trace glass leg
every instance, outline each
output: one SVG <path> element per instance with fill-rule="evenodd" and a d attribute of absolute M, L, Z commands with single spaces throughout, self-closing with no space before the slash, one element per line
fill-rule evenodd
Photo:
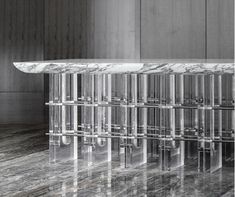
<path fill-rule="evenodd" d="M 75 158 L 74 157 L 74 146 L 73 148 L 74 141 L 73 137 L 67 136 L 66 136 L 68 132 L 70 130 L 70 126 L 72 122 L 71 119 L 71 107 L 65 106 L 64 104 L 67 100 L 66 96 L 67 90 L 69 90 L 71 85 L 69 80 L 65 80 L 71 76 L 64 74 L 54 74 L 54 76 L 51 75 L 50 84 L 51 87 L 50 90 L 54 89 L 53 90 L 53 102 L 60 104 L 56 106 L 52 106 L 50 110 L 50 116 L 54 116 L 53 120 L 53 133 L 51 137 L 50 135 L 50 160 L 56 162 L 62 161 Z M 69 125 L 69 129 L 68 128 Z"/>
<path fill-rule="evenodd" d="M 112 102 L 112 78 L 111 74 L 107 74 L 106 76 L 105 74 L 105 83 L 107 94 L 106 92 L 107 96 L 107 100 L 109 104 Z M 107 122 L 107 129 L 108 127 L 107 131 L 110 137 L 111 137 L 112 127 L 112 109 L 110 106 L 108 107 L 107 108 L 106 118 L 105 118 Z M 107 139 L 108 147 L 108 161 L 111 161 L 112 159 L 112 142 L 111 138 L 109 138 Z"/>
<path fill-rule="evenodd" d="M 94 126 L 92 121 L 93 119 L 94 114 L 93 113 L 93 107 L 88 105 L 92 103 L 92 91 L 94 90 L 93 85 L 93 76 L 90 75 L 85 73 L 85 74 L 82 75 L 82 96 L 84 104 L 82 111 L 82 118 L 84 133 L 83 131 L 84 136 L 82 140 L 82 157 L 89 167 L 90 166 L 93 164 L 93 159 L 92 155 L 93 149 L 93 138 L 91 137 L 93 133 L 93 128 Z"/>
<path fill-rule="evenodd" d="M 221 111 L 219 110 L 220 111 L 211 110 L 210 113 L 210 136 L 212 140 L 217 139 L 221 139 L 222 122 L 221 118 Z M 210 163 L 210 172 L 213 172 L 217 170 L 222 167 L 222 146 L 221 142 L 216 143 L 214 142 L 211 143 L 210 158 L 211 162 Z M 218 77 L 217 82 L 215 86 L 215 75 L 210 75 L 210 103 L 213 108 L 215 105 L 215 88 L 216 86 L 218 88 L 218 96 L 219 104 L 222 104 L 222 96 L 221 94 L 222 92 L 221 76 L 216 76 Z M 218 115 L 218 128 L 215 128 L 215 116 L 217 117 Z M 215 133 L 215 129 L 220 132 Z"/>
<path fill-rule="evenodd" d="M 146 146 L 146 142 L 144 145 L 144 140 L 142 139 L 138 139 L 139 135 L 142 134 L 143 131 L 140 132 L 138 129 L 138 116 L 140 112 L 137 108 L 138 98 L 138 78 L 137 74 L 133 74 L 132 76 L 131 74 L 131 104 L 134 107 L 130 108 L 131 112 L 131 136 L 135 137 L 135 139 L 131 140 L 131 154 L 130 152 L 132 160 L 130 161 L 130 165 L 133 166 L 141 165 L 142 164 L 146 162 L 146 154 L 144 154 L 144 146 Z M 144 116 L 146 114 L 140 114 Z"/>
<path fill-rule="evenodd" d="M 131 151 L 128 146 L 128 149 L 127 147 L 129 140 L 126 138 L 128 130 L 127 132 L 128 119 L 128 115 L 129 111 L 126 105 L 128 104 L 128 76 L 129 75 L 125 74 L 123 75 L 122 76 L 122 86 L 123 90 L 122 93 L 122 98 L 123 106 L 121 106 L 122 113 L 120 114 L 121 116 L 121 134 L 122 136 L 120 140 L 120 164 L 122 168 L 125 168 L 127 165 L 127 159 L 130 160 L 131 160 L 131 154 L 130 156 Z M 127 153 L 129 153 L 128 156 L 130 157 L 127 157 Z"/>
<path fill-rule="evenodd" d="M 108 140 L 107 138 L 103 138 L 99 137 L 94 139 L 95 141 L 94 149 L 93 153 L 94 161 L 95 163 L 104 162 L 108 160 Z M 95 120 L 94 120 L 96 127 L 94 133 L 99 135 L 97 136 L 100 136 L 105 135 L 105 131 L 104 127 L 106 123 L 106 118 L 107 108 L 105 107 L 100 106 L 98 107 L 94 107 L 94 116 Z M 103 98 L 107 97 L 106 96 L 106 85 L 105 81 L 106 77 L 105 75 L 97 74 L 99 75 L 95 75 L 94 86 L 95 90 L 94 88 L 95 93 L 96 91 L 95 100 L 97 100 L 98 105 L 103 103 L 102 102 Z"/>
<path fill-rule="evenodd" d="M 73 101 L 76 102 L 77 102 L 78 98 L 78 76 L 77 74 L 73 74 L 72 83 L 74 84 L 72 85 L 73 91 Z M 78 107 L 76 105 L 72 106 L 73 108 L 73 133 L 76 133 L 78 129 Z M 78 157 L 78 152 L 81 152 L 79 151 L 78 150 L 78 137 L 76 136 L 73 137 L 74 145 L 74 159 L 77 159 Z"/>

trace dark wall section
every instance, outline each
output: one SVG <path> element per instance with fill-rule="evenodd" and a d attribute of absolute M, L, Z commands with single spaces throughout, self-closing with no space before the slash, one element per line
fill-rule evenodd
<path fill-rule="evenodd" d="M 229 59 L 234 58 L 234 0 L 208 0 L 207 11 L 207 56 L 208 58 L 212 58 Z"/>
<path fill-rule="evenodd" d="M 61 0 L 47 0 L 45 3 L 45 59 L 66 58 L 158 58 L 162 59 L 197 58 L 203 59 L 206 58 L 233 58 L 234 52 L 234 0 L 149 0 L 69 0 L 65 1 Z"/>
<path fill-rule="evenodd" d="M 143 0 L 141 7 L 141 21 L 142 26 L 141 31 L 141 58 L 161 58 L 166 59 L 197 58 L 205 58 L 205 0 L 178 0 L 180 1 L 172 0 Z"/>
<path fill-rule="evenodd" d="M 86 6 L 85 19 L 83 27 L 85 28 L 85 37 L 83 38 L 85 42 L 83 46 L 83 50 L 86 49 L 85 56 L 88 58 L 106 58 L 127 59 L 140 58 L 140 0 L 100 0 L 96 1 L 92 0 L 87 0 L 85 5 Z"/>
<path fill-rule="evenodd" d="M 45 3 L 45 59 L 85 58 L 140 58 L 140 0 L 92 0 L 47 0 Z"/>
<path fill-rule="evenodd" d="M 44 41 L 45 45 L 44 50 L 45 54 L 44 59 L 60 59 L 79 58 L 84 57 L 85 50 L 83 50 L 85 43 L 83 40 L 83 35 L 85 30 L 83 21 L 86 21 L 84 13 L 86 12 L 86 8 L 82 0 L 46 0 L 45 3 L 45 39 Z"/>
<path fill-rule="evenodd" d="M 142 0 L 141 9 L 141 58 L 168 58 L 198 58 L 202 59 L 206 58 L 221 59 L 234 59 L 234 0 L 178 0 L 180 1 L 172 0 Z"/>
<path fill-rule="evenodd" d="M 44 87 L 43 89 L 44 81 L 42 75 L 32 75 L 23 73 L 14 68 L 12 62 L 14 61 L 37 60 L 43 59 L 43 1 L 39 0 L 0 0 L 0 70 L 1 68 L 0 77 L 0 123 L 32 123 L 43 122 L 44 98 Z"/>

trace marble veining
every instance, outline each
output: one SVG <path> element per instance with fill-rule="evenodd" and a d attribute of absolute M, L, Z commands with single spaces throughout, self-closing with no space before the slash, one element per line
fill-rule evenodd
<path fill-rule="evenodd" d="M 104 162 L 94 166 L 88 167 L 84 161 L 79 159 L 74 161 L 70 160 L 57 163 L 49 163 L 47 146 L 42 144 L 48 143 L 48 139 L 44 139 L 44 126 L 30 127 L 27 126 L 18 128 L 10 126 L 9 128 L 5 127 L 1 128 L 0 136 L 1 142 L 5 143 L 11 138 L 16 144 L 8 147 L 8 151 L 4 151 L 4 146 L 0 146 L 0 152 L 6 155 L 1 159 L 0 166 L 0 196 L 74 196 L 83 197 L 106 196 L 118 197 L 133 196 L 159 196 L 163 197 L 174 196 L 196 196 L 200 197 L 223 196 L 234 196 L 234 175 L 233 168 L 225 167 L 213 173 L 201 173 L 197 171 L 196 161 L 192 161 L 188 163 L 183 167 L 178 168 L 170 172 L 165 172 L 159 171 L 154 163 L 151 163 L 134 168 L 128 169 L 122 169 L 117 162 Z M 40 139 L 36 143 L 32 141 L 32 137 L 36 138 L 36 135 Z M 21 143 L 24 143 L 24 148 L 17 148 Z M 42 147 L 38 149 L 38 145 Z M 17 154 L 13 154 L 16 150 Z M 28 152 L 29 148 L 32 151 Z"/>
<path fill-rule="evenodd" d="M 28 73 L 95 73 L 105 73 L 109 74 L 122 73 L 143 73 L 147 74 L 154 73 L 212 73 L 234 73 L 234 60 L 149 60 L 145 59 L 135 60 L 96 59 L 74 59 L 72 60 L 59 60 L 27 62 L 15 62 L 14 64 L 16 68 L 23 72 Z"/>

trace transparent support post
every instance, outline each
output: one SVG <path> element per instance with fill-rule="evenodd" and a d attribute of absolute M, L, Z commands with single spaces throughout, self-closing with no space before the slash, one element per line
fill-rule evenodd
<path fill-rule="evenodd" d="M 203 171 L 204 172 L 210 170 L 211 166 L 211 152 L 212 138 L 211 134 L 214 135 L 214 126 L 212 122 L 214 121 L 214 117 L 211 109 L 209 109 L 205 107 L 214 102 L 214 90 L 208 91 L 208 87 L 210 87 L 211 83 L 210 76 L 208 75 L 202 75 L 200 81 L 200 91 L 202 102 L 201 101 L 200 117 L 199 126 L 200 124 L 199 136 L 199 140 L 198 138 L 199 143 L 198 152 L 198 167 L 199 171 Z"/>
<path fill-rule="evenodd" d="M 75 104 L 73 107 L 73 130 L 74 132 L 72 133 L 76 133 L 78 129 L 78 108 Z M 78 89 L 77 84 L 78 86 L 77 82 L 78 84 L 77 76 L 78 78 L 77 74 L 73 74 L 73 82 L 72 80 L 73 86 L 73 100 L 75 103 L 78 99 Z M 74 159 L 77 159 L 78 157 L 78 137 L 76 136 L 75 135 L 73 140 L 74 142 Z"/>
<path fill-rule="evenodd" d="M 49 106 L 49 134 L 50 132 L 49 141 L 49 150 L 50 154 L 49 158 L 50 162 L 55 162 L 56 160 L 56 153 L 57 147 L 61 146 L 60 145 L 60 136 L 54 136 L 54 134 L 59 134 L 60 132 L 60 127 L 59 129 L 60 123 L 59 115 L 60 111 L 60 107 L 58 106 Z M 58 92 L 58 90 L 54 87 L 59 87 L 57 86 L 59 85 L 55 86 L 55 82 L 57 85 L 59 78 L 59 76 L 54 74 L 50 74 L 49 77 L 49 102 L 51 103 L 58 102 L 59 97 Z"/>
<path fill-rule="evenodd" d="M 232 104 L 233 108 L 231 118 L 232 126 L 231 124 L 232 132 L 232 136 L 231 136 L 233 139 L 232 148 L 234 151 L 234 146 L 235 142 L 234 144 L 235 132 L 235 73 L 233 73 L 232 78 Z M 235 157 L 234 153 L 233 151 L 232 159 L 234 162 Z M 234 163 L 233 161 L 233 165 L 234 167 Z"/>
<path fill-rule="evenodd" d="M 213 172 L 222 167 L 222 147 L 221 142 L 214 142 L 215 138 L 220 140 L 221 126 L 221 113 L 213 109 L 215 106 L 215 75 L 211 75 L 201 76 L 201 93 L 203 100 L 200 111 L 201 111 L 200 120 L 199 146 L 198 155 L 198 166 L 199 170 L 204 172 L 207 171 Z M 221 78 L 222 77 L 218 76 L 216 87 L 218 87 L 218 99 L 219 105 L 221 102 Z M 219 121 L 215 124 L 215 114 Z M 216 124 L 216 129 L 215 127 Z"/>
<path fill-rule="evenodd" d="M 132 159 L 130 160 L 127 159 L 127 166 L 135 166 L 143 164 L 145 162 L 144 159 L 144 144 L 143 139 L 137 139 L 138 135 L 142 133 L 141 129 L 138 129 L 138 115 L 140 112 L 138 108 L 137 109 L 138 99 L 138 78 L 137 74 L 133 74 L 129 77 L 131 77 L 131 88 L 130 86 L 131 92 L 130 90 L 131 96 L 131 103 L 128 105 L 132 105 L 129 107 L 130 113 L 129 111 L 131 118 L 131 126 L 130 135 L 134 137 L 134 139 L 130 140 L 130 143 L 126 152 L 126 158 L 130 158 Z"/>
<path fill-rule="evenodd" d="M 166 135 L 165 130 L 166 125 L 165 118 L 166 109 L 160 108 L 159 111 L 159 127 L 160 133 L 159 138 L 160 136 L 159 151 L 160 151 L 159 156 L 159 166 L 161 170 L 165 170 L 167 168 L 168 171 L 168 163 L 166 167 L 165 159 L 166 155 L 165 154 L 166 151 L 165 150 L 166 145 L 165 140 Z M 160 75 L 160 86 L 159 90 L 160 94 L 160 103 L 159 101 L 160 106 L 163 106 L 164 104 L 164 99 L 166 98 L 165 89 L 165 75 Z"/>
<path fill-rule="evenodd" d="M 90 86 L 85 88 L 89 89 L 88 90 L 89 92 L 88 102 L 90 102 L 91 106 L 89 109 L 90 111 L 89 123 L 90 127 L 90 135 L 93 136 L 94 136 L 95 132 L 95 108 L 93 104 L 95 103 L 95 76 L 94 74 L 90 74 L 88 75 L 89 79 L 89 82 Z M 92 138 L 89 138 L 90 143 L 88 145 L 88 161 L 89 165 L 93 165 L 94 163 L 94 154 L 93 154 L 95 146 L 95 138 L 91 137 Z"/>
<path fill-rule="evenodd" d="M 222 134 L 222 114 L 221 110 L 211 110 L 210 129 L 210 133 L 212 141 L 213 140 L 218 139 L 216 140 L 221 140 Z M 213 172 L 222 167 L 222 143 L 220 142 L 212 142 L 211 144 L 210 157 L 210 172 Z M 210 84 L 211 88 L 210 93 L 210 98 L 211 106 L 214 107 L 215 105 L 215 90 L 217 87 L 217 92 L 218 106 L 222 105 L 222 80 L 221 75 L 218 75 L 215 81 L 215 75 L 211 75 L 210 78 Z M 215 123 L 215 120 L 217 120 L 217 123 Z"/>
<path fill-rule="evenodd" d="M 94 116 L 95 120 L 93 120 L 94 124 L 97 125 L 97 130 L 95 126 L 94 131 L 95 129 L 94 133 L 99 135 L 97 136 L 102 136 L 106 134 L 105 129 L 105 125 L 107 125 L 107 121 L 106 118 L 107 118 L 109 123 L 109 118 L 111 117 L 107 117 L 109 109 L 109 108 L 101 106 L 98 106 L 94 107 Z M 94 162 L 97 163 L 108 161 L 109 154 L 108 151 L 109 147 L 108 140 L 107 138 L 98 137 L 93 140 L 95 141 L 93 154 Z M 105 85 L 107 84 L 106 79 L 106 75 L 101 74 L 97 74 L 96 76 L 95 74 L 94 89 L 95 87 L 94 91 L 97 93 L 93 96 L 95 97 L 94 102 L 97 101 L 98 105 L 102 104 L 103 103 L 103 99 L 107 97 L 107 90 L 105 89 L 109 88 Z"/>
<path fill-rule="evenodd" d="M 194 131 L 193 134 L 195 137 L 199 135 L 199 111 L 198 107 L 200 103 L 198 102 L 200 102 L 199 95 L 199 77 L 200 76 L 196 75 L 194 77 L 195 84 L 194 82 L 195 90 L 195 94 L 196 104 L 197 108 L 194 111 L 194 115 L 195 119 L 194 124 L 194 129 L 193 127 Z M 192 143 L 191 141 L 192 146 L 192 150 L 194 153 L 192 154 L 191 152 L 191 158 L 193 158 L 193 159 L 197 157 L 198 145 L 198 143 L 194 141 Z"/>
<path fill-rule="evenodd" d="M 57 103 L 60 105 L 50 107 L 53 112 L 49 113 L 54 117 L 52 122 L 49 123 L 54 125 L 49 127 L 53 127 L 52 134 L 55 135 L 57 134 L 59 136 L 50 136 L 50 161 L 57 162 L 58 162 L 74 158 L 74 140 L 71 136 L 66 136 L 71 127 L 72 121 L 71 113 L 70 115 L 71 108 L 64 105 L 67 99 L 67 90 L 69 90 L 71 86 L 70 80 L 65 80 L 70 77 L 70 75 L 62 74 L 55 74 L 50 76 L 50 88 L 52 96 L 50 96 L 51 100 L 53 96 L 53 101 L 51 101 Z"/>
<path fill-rule="evenodd" d="M 234 73 L 232 74 L 223 74 L 222 77 L 222 82 L 223 86 L 222 93 L 222 100 L 223 106 L 229 106 L 234 108 L 231 110 L 222 110 L 222 128 L 223 130 L 222 135 L 223 139 L 227 139 L 233 142 L 227 142 L 223 143 L 223 164 L 226 166 L 234 166 L 234 153 L 234 149 L 235 125 L 235 120 L 234 122 L 235 114 L 234 106 L 235 100 L 234 101 L 235 83 L 235 77 Z"/>
<path fill-rule="evenodd" d="M 184 103 L 184 75 L 180 75 L 179 78 L 180 97 L 180 101 L 179 101 L 181 105 Z M 183 137 L 184 135 L 184 109 L 179 109 L 180 111 L 180 136 Z M 181 157 L 180 160 L 181 164 L 179 165 L 184 165 L 185 157 L 185 143 L 184 141 L 180 141 L 180 153 Z"/>
<path fill-rule="evenodd" d="M 174 140 L 176 136 L 176 121 L 175 123 L 176 117 L 175 119 L 176 109 L 173 108 L 175 107 L 171 107 L 170 110 L 170 128 L 171 136 L 170 136 L 172 140 L 171 139 L 170 157 L 170 161 L 167 162 L 170 170 L 177 167 L 181 166 L 184 164 L 183 153 L 184 153 L 183 150 L 185 149 L 180 149 L 184 147 L 184 146 L 183 142 Z M 171 75 L 169 76 L 170 84 L 170 104 L 171 106 L 175 106 L 176 102 L 176 93 L 175 91 L 176 77 L 175 75 Z M 182 123 L 180 125 L 181 128 L 179 129 L 182 129 Z M 182 115 L 182 111 L 180 111 L 180 115 Z M 182 78 L 180 84 L 182 85 Z M 182 92 L 181 95 L 182 97 Z M 180 120 L 182 121 L 182 119 Z M 165 159 L 167 159 L 166 157 Z"/>
<path fill-rule="evenodd" d="M 126 74 L 122 75 L 122 89 L 123 87 L 122 94 L 122 104 L 121 108 L 122 112 L 120 119 L 121 117 L 121 129 L 120 148 L 120 166 L 123 168 L 127 167 L 127 159 L 130 160 L 132 159 L 129 157 L 127 157 L 127 151 L 129 152 L 132 150 L 131 147 L 127 147 L 129 146 L 129 140 L 126 138 L 128 133 L 128 113 L 129 111 L 127 107 L 128 101 L 128 76 L 129 75 Z"/>
<path fill-rule="evenodd" d="M 149 136 L 156 139 L 148 139 L 147 147 L 148 157 L 148 161 L 151 162 L 156 162 L 157 167 L 159 164 L 159 160 L 160 150 L 159 152 L 160 144 L 160 140 L 156 138 L 158 138 L 161 134 L 160 127 L 160 120 L 161 116 L 160 110 L 162 113 L 162 110 L 157 107 L 150 107 L 152 108 L 147 108 L 147 115 L 146 119 L 147 127 L 147 132 L 149 138 Z M 150 74 L 149 73 L 148 78 L 146 85 L 148 92 L 146 92 L 148 105 L 159 105 L 161 100 L 160 95 L 161 88 L 162 84 L 160 84 L 160 79 L 162 76 L 158 74 Z"/>
<path fill-rule="evenodd" d="M 107 96 L 107 100 L 109 104 L 112 102 L 112 78 L 111 74 L 107 74 L 106 77 Z M 106 119 L 107 119 L 108 132 L 110 137 L 111 137 L 112 127 L 112 109 L 110 105 L 107 109 L 107 115 Z M 108 142 L 107 140 L 108 146 L 108 161 L 111 161 L 112 159 L 112 142 L 111 138 L 108 138 Z"/>
<path fill-rule="evenodd" d="M 93 156 L 94 138 L 89 136 L 94 136 L 94 106 L 91 105 L 94 103 L 94 75 L 90 75 L 86 73 L 82 75 L 82 88 L 84 104 L 82 112 L 82 118 L 84 130 L 84 135 L 89 135 L 83 137 L 82 149 L 84 161 L 87 162 L 87 165 L 90 166 L 93 164 Z M 89 104 L 92 106 L 87 106 Z"/>
<path fill-rule="evenodd" d="M 198 146 L 197 141 L 193 141 L 189 139 L 192 138 L 196 139 L 197 138 L 198 126 L 198 118 L 199 114 L 198 109 L 198 76 L 197 74 L 195 75 L 184 75 L 184 99 L 183 103 L 186 108 L 184 110 L 184 120 L 185 118 L 184 125 L 184 137 L 190 140 L 186 140 L 185 143 L 186 148 L 185 149 L 185 158 L 190 160 L 198 158 L 197 157 L 197 152 Z M 194 109 L 190 108 L 190 106 L 196 107 Z"/>
<path fill-rule="evenodd" d="M 175 141 L 176 134 L 175 115 L 176 112 L 174 107 L 176 103 L 175 94 L 175 77 L 174 73 L 169 75 L 163 75 L 163 80 L 161 81 L 164 85 L 163 84 L 164 89 L 162 90 L 161 103 L 163 108 L 162 113 L 163 111 L 162 120 L 161 132 L 160 147 L 160 168 L 163 170 L 171 170 L 182 165 L 181 158 L 181 148 L 180 143 L 179 141 Z"/>
<path fill-rule="evenodd" d="M 235 74 L 233 74 L 232 77 L 232 99 L 233 107 L 232 116 L 232 120 L 235 120 Z M 234 133 L 235 131 L 235 121 L 232 121 L 232 129 Z"/>
<path fill-rule="evenodd" d="M 147 80 L 147 76 L 148 75 L 144 74 L 142 76 L 143 83 L 142 81 L 143 85 L 143 88 L 142 86 L 141 90 L 143 94 L 143 103 L 146 104 L 147 104 L 147 87 L 148 85 Z M 143 135 L 146 136 L 147 136 L 147 117 L 148 119 L 147 114 L 148 116 L 147 112 L 147 108 L 143 108 L 143 111 L 142 116 L 140 115 L 142 117 L 143 125 Z M 143 139 L 143 162 L 146 163 L 147 163 L 147 139 Z"/>
<path fill-rule="evenodd" d="M 198 170 L 201 171 L 206 171 L 208 165 L 206 165 L 207 163 L 206 161 L 208 157 L 208 151 L 206 148 L 205 135 L 206 131 L 205 118 L 205 109 L 203 108 L 201 109 L 200 110 L 200 118 L 199 123 L 200 127 L 198 139 Z M 201 102 L 200 102 L 202 106 L 205 106 L 205 77 L 206 76 L 202 75 L 200 77 L 200 96 Z"/>
<path fill-rule="evenodd" d="M 232 116 L 232 125 L 233 139 L 235 136 L 234 137 L 235 134 L 235 120 L 234 122 L 235 118 L 235 74 L 233 74 L 232 77 L 232 103 L 233 107 Z"/>
<path fill-rule="evenodd" d="M 122 76 L 119 74 L 114 74 L 112 75 L 108 75 L 108 83 L 109 94 L 108 92 L 109 98 L 108 97 L 109 102 L 107 103 L 111 104 L 112 102 L 121 104 L 122 95 L 123 87 L 123 83 Z M 122 107 L 118 107 L 110 106 L 111 112 L 111 119 L 109 120 L 111 123 L 111 125 L 110 125 L 112 133 L 118 133 L 121 135 L 123 132 L 121 126 L 122 123 L 120 122 L 122 121 L 121 116 L 123 112 L 123 111 Z M 112 152 L 111 156 L 112 161 L 115 161 L 120 162 L 121 159 L 120 154 L 121 154 L 120 151 L 124 150 L 120 148 L 120 144 L 121 140 L 120 138 L 112 138 L 111 141 L 111 148 Z M 111 134 L 112 136 L 115 134 Z"/>

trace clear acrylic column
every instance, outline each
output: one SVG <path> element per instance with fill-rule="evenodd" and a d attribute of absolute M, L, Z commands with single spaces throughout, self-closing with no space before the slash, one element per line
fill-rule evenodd
<path fill-rule="evenodd" d="M 106 136 L 110 134 L 111 126 L 111 112 L 110 107 L 106 107 L 102 106 L 105 102 L 110 101 L 111 89 L 110 90 L 111 84 L 110 75 L 100 74 L 96 74 L 95 77 L 94 91 L 95 91 L 95 122 L 95 132 L 94 134 L 98 136 L 95 140 L 94 150 L 93 152 L 94 158 L 94 162 L 98 163 L 100 162 L 109 161 L 111 160 L 110 151 L 111 146 L 110 145 L 110 139 L 106 138 L 101 137 L 106 135 Z"/>
<path fill-rule="evenodd" d="M 205 75 L 200 75 L 199 82 L 199 87 L 198 85 L 199 91 L 199 95 L 201 102 L 200 101 L 199 120 L 199 124 L 198 143 L 198 170 L 201 171 L 205 171 L 209 169 L 210 161 L 210 141 L 206 140 L 206 134 L 208 133 L 206 125 L 207 121 L 206 111 L 205 106 L 206 106 L 205 83 Z"/>
<path fill-rule="evenodd" d="M 222 92 L 221 75 L 209 74 L 211 75 L 204 75 L 200 76 L 200 82 L 199 91 L 201 95 L 203 101 L 200 107 L 199 126 L 200 124 L 199 139 L 198 162 L 198 167 L 200 171 L 208 171 L 213 172 L 222 167 L 222 146 L 221 142 L 215 142 L 221 140 L 222 130 L 222 121 L 221 110 L 215 110 L 215 105 L 220 106 L 222 101 Z"/>
<path fill-rule="evenodd" d="M 144 108 L 142 114 L 145 114 L 142 119 L 143 119 L 143 125 L 147 125 L 144 133 L 148 135 L 147 152 L 148 162 L 159 164 L 159 148 L 161 148 L 160 144 L 161 140 L 160 141 L 161 135 L 160 131 L 161 125 L 162 113 L 162 109 L 163 108 L 159 107 L 161 102 L 161 98 L 160 98 L 163 87 L 162 80 L 162 75 L 156 74 L 151 74 L 147 75 L 144 75 L 142 78 L 144 86 L 142 86 L 140 92 L 142 92 L 142 99 L 146 108 Z"/>
<path fill-rule="evenodd" d="M 122 88 L 121 93 L 121 101 L 120 105 L 121 109 L 121 114 L 119 114 L 120 122 L 120 129 L 121 127 L 120 134 L 120 166 L 123 168 L 127 167 L 128 164 L 130 159 L 131 147 L 129 143 L 129 141 L 131 140 L 127 139 L 128 131 L 128 122 L 130 117 L 129 115 L 130 109 L 129 111 L 127 104 L 128 106 L 128 78 L 129 78 L 127 74 L 123 74 L 121 77 L 121 80 L 123 80 L 116 83 L 120 83 Z M 126 156 L 129 155 L 129 157 Z"/>
<path fill-rule="evenodd" d="M 142 139 L 147 136 L 146 135 L 147 125 L 147 116 L 146 109 L 141 108 L 138 104 L 139 100 L 138 92 L 141 97 L 142 97 L 144 102 L 146 102 L 147 98 L 146 89 L 147 91 L 147 82 L 146 75 L 142 75 L 143 79 L 141 80 L 140 76 L 136 74 L 132 74 L 131 76 L 130 74 L 131 79 L 130 84 L 131 82 L 130 99 L 131 99 L 129 104 L 130 106 L 131 114 L 131 129 L 130 133 L 131 135 L 134 139 L 131 140 L 131 149 L 130 156 L 131 160 L 129 162 L 131 166 L 135 166 L 140 165 L 147 162 L 147 146 L 146 139 Z"/>
<path fill-rule="evenodd" d="M 128 74 L 124 74 L 120 76 L 121 80 L 115 82 L 120 85 L 121 89 L 116 89 L 116 91 L 121 92 L 121 97 L 119 107 L 115 108 L 120 108 L 119 112 L 120 122 L 120 155 L 120 161 L 121 167 L 133 167 L 147 162 L 147 140 L 142 138 L 147 137 L 147 109 L 139 105 L 139 101 L 143 102 L 147 102 L 147 79 L 146 75 Z"/>
<path fill-rule="evenodd" d="M 175 141 L 177 132 L 176 129 L 176 121 L 180 121 L 176 118 L 176 112 L 179 113 L 179 109 L 175 109 L 174 107 L 176 104 L 176 81 L 176 77 L 173 73 L 169 78 L 170 82 L 170 103 L 172 106 L 172 108 L 170 110 L 170 122 L 171 126 L 170 127 L 171 131 L 172 145 L 170 159 L 170 167 L 171 169 L 174 168 L 181 166 L 184 164 L 184 160 L 182 156 L 183 153 L 184 155 L 183 147 L 184 149 L 183 143 L 182 141 L 176 140 Z M 182 129 L 182 125 L 180 125 L 181 128 L 179 129 Z M 181 122 L 182 120 L 182 119 L 180 120 Z M 182 111 L 181 112 L 182 114 Z"/>
<path fill-rule="evenodd" d="M 184 138 L 186 139 L 185 144 L 185 158 L 188 159 L 196 159 L 197 157 L 197 148 L 198 142 L 197 144 L 198 136 L 198 120 L 199 114 L 198 105 L 202 100 L 203 99 L 199 98 L 198 91 L 199 91 L 198 86 L 198 79 L 200 78 L 196 73 L 195 75 L 187 74 L 188 75 L 184 75 L 183 88 L 183 93 L 184 99 L 182 100 L 182 104 L 184 108 Z"/>
<path fill-rule="evenodd" d="M 74 159 L 74 155 L 76 146 L 74 143 L 74 136 L 66 136 L 74 132 L 73 128 L 74 120 L 73 107 L 66 105 L 66 102 L 71 100 L 73 96 L 73 92 L 71 90 L 72 85 L 71 83 L 72 77 L 68 74 L 51 74 L 49 81 L 50 90 L 49 101 L 50 107 L 49 111 L 50 117 L 49 127 L 50 137 L 49 143 L 50 155 L 50 161 L 54 162 L 57 161 L 61 161 L 70 159 Z"/>
<path fill-rule="evenodd" d="M 235 100 L 235 75 L 233 74 L 223 74 L 222 77 L 222 106 L 229 106 L 234 110 L 222 110 L 222 136 L 224 140 L 233 139 L 234 141 L 235 134 L 235 120 L 234 122 L 235 116 L 235 112 L 234 108 Z M 234 166 L 234 142 L 235 141 L 231 142 L 223 143 L 223 154 L 224 156 L 223 161 L 226 166 Z"/>
<path fill-rule="evenodd" d="M 160 158 L 160 168 L 163 170 L 171 170 L 184 164 L 184 158 L 182 154 L 184 154 L 184 149 L 183 151 L 184 146 L 183 142 L 176 140 L 175 140 L 177 135 L 176 126 L 176 120 L 182 121 L 183 120 L 178 119 L 178 117 L 182 117 L 182 111 L 179 111 L 179 109 L 175 109 L 176 101 L 176 88 L 175 90 L 176 82 L 176 77 L 173 73 L 169 75 L 165 75 L 163 78 L 163 84 L 165 84 L 164 91 L 162 91 L 162 99 L 164 102 L 162 106 L 163 110 L 163 119 L 161 128 L 162 132 L 160 142 L 161 140 L 160 147 L 161 145 Z M 179 112 L 181 116 L 177 116 L 177 117 L 177 120 L 176 118 L 176 114 L 178 114 Z M 179 129 L 182 129 L 183 125 L 182 126 L 181 124 Z"/>
<path fill-rule="evenodd" d="M 222 106 L 222 75 L 220 74 L 218 75 L 211 75 L 210 77 L 211 89 L 210 94 L 211 106 L 213 107 L 218 106 Z M 212 140 L 218 140 L 218 141 L 222 140 L 222 111 L 220 110 L 212 110 L 211 113 L 211 134 Z M 222 167 L 222 142 L 212 142 L 211 147 L 211 161 L 210 172 L 213 172 Z"/>
<path fill-rule="evenodd" d="M 82 138 L 82 157 L 87 164 L 89 166 L 93 164 L 93 159 L 92 155 L 94 144 L 94 138 L 92 137 L 94 133 L 94 105 L 93 107 L 94 99 L 94 75 L 89 75 L 88 73 L 84 73 L 81 77 L 82 85 L 81 92 L 82 92 L 81 96 L 82 108 L 81 114 L 82 122 L 82 126 L 83 130 L 82 134 L 84 135 Z"/>

